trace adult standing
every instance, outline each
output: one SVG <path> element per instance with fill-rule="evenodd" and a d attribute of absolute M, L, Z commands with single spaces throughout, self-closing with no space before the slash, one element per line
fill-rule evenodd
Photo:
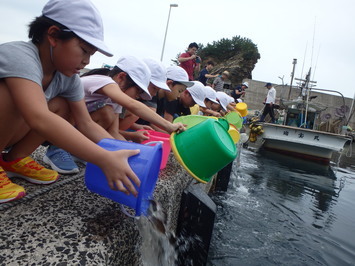
<path fill-rule="evenodd" d="M 188 47 L 187 52 L 181 54 L 178 59 L 181 68 L 182 67 L 188 74 L 189 80 L 192 81 L 194 80 L 194 72 L 196 71 L 200 71 L 200 68 L 201 58 L 196 55 L 198 48 L 199 48 L 196 42 L 192 42 L 194 43 L 190 43 Z"/>
<path fill-rule="evenodd" d="M 270 116 L 273 124 L 274 122 L 275 124 L 274 107 L 276 96 L 276 91 L 274 87 L 273 87 L 271 83 L 266 83 L 265 87 L 268 89 L 267 98 L 266 96 L 265 102 L 265 106 L 262 116 L 261 114 L 260 122 L 264 122 L 265 117 L 268 113 Z"/>
<path fill-rule="evenodd" d="M 208 61 L 205 67 L 201 70 L 199 74 L 198 81 L 199 81 L 206 86 L 208 78 L 215 78 L 219 75 L 217 74 L 215 75 L 209 74 L 212 69 L 213 69 L 214 65 L 215 64 L 211 61 Z"/>
<path fill-rule="evenodd" d="M 212 87 L 214 89 L 217 91 L 223 91 L 224 83 L 228 78 L 229 77 L 229 73 L 228 71 L 224 71 L 223 70 L 222 75 L 217 76 L 213 82 Z"/>

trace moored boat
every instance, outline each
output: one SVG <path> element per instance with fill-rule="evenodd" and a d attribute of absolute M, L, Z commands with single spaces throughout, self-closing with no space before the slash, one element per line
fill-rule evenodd
<path fill-rule="evenodd" d="M 326 132 L 310 129 L 291 126 L 267 123 L 256 124 L 257 126 L 261 125 L 264 131 L 261 136 L 262 140 L 262 146 L 267 149 L 272 150 L 291 155 L 325 163 L 329 163 L 332 156 L 333 152 L 341 152 L 343 149 L 345 144 L 352 140 L 348 136 Z"/>
<path fill-rule="evenodd" d="M 310 69 L 305 79 L 296 79 L 302 82 L 300 87 L 301 92 L 298 98 L 293 100 L 281 100 L 280 108 L 282 109 L 278 120 L 278 124 L 259 122 L 255 122 L 250 125 L 249 141 L 257 144 L 256 148 L 263 148 L 281 153 L 295 156 L 310 160 L 328 164 L 334 152 L 341 152 L 347 142 L 351 143 L 352 139 L 343 129 L 347 126 L 347 121 L 346 112 L 339 113 L 337 123 L 331 128 L 328 123 L 322 123 L 322 112 L 328 107 L 313 101 L 317 96 L 310 96 L 311 90 L 322 90 L 320 89 L 313 89 L 311 84 L 316 82 L 310 81 L 311 69 Z M 328 114 L 323 115 L 326 120 Z M 345 107 L 345 101 L 343 106 Z"/>

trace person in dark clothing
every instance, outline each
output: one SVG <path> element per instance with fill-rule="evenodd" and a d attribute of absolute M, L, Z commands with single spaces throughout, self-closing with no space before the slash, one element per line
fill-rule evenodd
<path fill-rule="evenodd" d="M 206 97 L 204 87 L 202 83 L 198 81 L 194 81 L 192 86 L 179 93 L 178 97 L 175 99 L 170 101 L 166 98 L 164 98 L 162 109 L 161 109 L 163 117 L 167 120 L 171 122 L 177 117 L 191 114 L 190 108 L 196 104 L 202 107 L 206 107 L 204 101 Z M 159 107 L 159 101 L 158 104 Z"/>
<path fill-rule="evenodd" d="M 242 102 L 241 97 L 244 97 L 245 95 L 245 91 L 248 87 L 249 86 L 248 82 L 245 82 L 235 88 L 233 90 L 231 94 L 231 95 L 235 100 L 237 102 Z"/>
<path fill-rule="evenodd" d="M 218 76 L 218 74 L 213 75 L 208 73 L 213 69 L 214 65 L 215 64 L 211 61 L 208 61 L 206 66 L 200 71 L 198 79 L 202 84 L 206 86 L 207 80 L 210 78 L 214 78 Z"/>

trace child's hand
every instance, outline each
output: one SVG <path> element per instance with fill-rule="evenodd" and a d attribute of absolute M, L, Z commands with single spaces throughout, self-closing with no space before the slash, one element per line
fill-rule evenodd
<path fill-rule="evenodd" d="M 168 133 L 171 134 L 173 132 L 182 132 L 186 130 L 186 128 L 183 123 L 178 122 L 178 123 L 171 124 L 170 126 L 171 127 L 167 129 Z"/>
<path fill-rule="evenodd" d="M 147 130 L 155 130 L 153 128 L 147 125 L 142 125 L 142 129 Z"/>
<path fill-rule="evenodd" d="M 153 128 L 148 125 L 145 125 L 135 124 L 135 126 L 134 130 L 153 130 Z"/>
<path fill-rule="evenodd" d="M 131 134 L 130 140 L 134 141 L 132 142 L 140 143 L 144 141 L 149 139 L 149 133 L 146 131 L 136 131 Z"/>
<path fill-rule="evenodd" d="M 212 115 L 216 117 L 221 117 L 222 115 L 218 112 L 213 111 Z"/>
<path fill-rule="evenodd" d="M 110 156 L 106 158 L 104 163 L 101 167 L 105 175 L 109 185 L 111 189 L 116 190 L 123 192 L 128 195 L 131 193 L 136 197 L 138 193 L 131 181 L 133 181 L 139 188 L 140 184 L 140 180 L 139 179 L 130 167 L 128 163 L 128 158 L 134 155 L 139 154 L 140 150 L 121 150 L 109 152 Z"/>

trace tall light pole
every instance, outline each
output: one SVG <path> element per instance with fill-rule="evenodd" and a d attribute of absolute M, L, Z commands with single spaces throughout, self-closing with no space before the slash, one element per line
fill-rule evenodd
<path fill-rule="evenodd" d="M 171 8 L 174 7 L 178 7 L 178 4 L 170 4 L 169 12 L 167 22 L 165 34 L 164 39 L 163 45 L 162 49 L 161 58 L 160 60 L 162 61 L 163 60 L 163 56 L 164 52 L 166 39 L 167 35 L 169 22 L 170 18 Z"/>

